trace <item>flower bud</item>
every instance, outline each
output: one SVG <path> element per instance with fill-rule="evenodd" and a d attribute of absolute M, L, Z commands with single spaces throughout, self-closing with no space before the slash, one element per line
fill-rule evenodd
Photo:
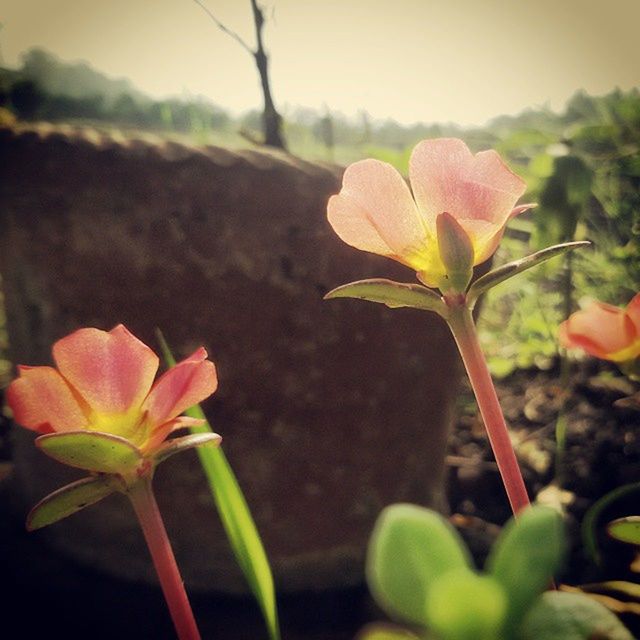
<path fill-rule="evenodd" d="M 455 218 L 447 212 L 438 215 L 436 220 L 437 240 L 441 260 L 445 267 L 446 273 L 441 279 L 439 288 L 443 291 L 465 292 L 473 273 L 474 250 L 469 236 Z"/>

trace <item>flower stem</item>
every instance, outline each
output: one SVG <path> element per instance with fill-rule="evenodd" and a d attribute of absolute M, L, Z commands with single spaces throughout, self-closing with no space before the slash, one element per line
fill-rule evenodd
<path fill-rule="evenodd" d="M 507 427 L 486 361 L 479 342 L 471 311 L 461 299 L 447 300 L 449 307 L 448 322 L 458 347 L 471 383 L 507 495 L 514 514 L 530 504 L 526 489 L 509 435 Z"/>
<path fill-rule="evenodd" d="M 151 485 L 151 477 L 143 477 L 129 487 L 127 494 L 130 499 L 144 534 L 161 585 L 179 640 L 200 640 L 200 636 L 182 580 Z"/>

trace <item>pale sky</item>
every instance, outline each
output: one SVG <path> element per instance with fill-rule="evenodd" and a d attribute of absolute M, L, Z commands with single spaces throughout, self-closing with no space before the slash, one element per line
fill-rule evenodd
<path fill-rule="evenodd" d="M 491 117 L 547 104 L 558 111 L 575 91 L 582 88 L 598 96 L 618 86 L 625 89 L 640 85 L 640 0 L 271 0 L 263 1 L 269 21 L 264 34 L 271 61 L 272 88 L 277 105 L 282 111 L 299 105 L 336 110 L 351 116 L 363 108 L 376 118 L 391 117 L 401 122 L 455 122 L 463 125 L 482 124 Z M 20 53 L 37 44 L 68 61 L 84 61 L 113 77 L 128 77 L 140 89 L 154 97 L 202 94 L 235 113 L 261 107 L 261 96 L 254 61 L 236 42 L 220 31 L 193 0 L 3 0 L 0 4 L 0 48 L 5 66 L 18 66 Z M 253 46 L 254 34 L 249 0 L 203 0 L 214 14 Z"/>

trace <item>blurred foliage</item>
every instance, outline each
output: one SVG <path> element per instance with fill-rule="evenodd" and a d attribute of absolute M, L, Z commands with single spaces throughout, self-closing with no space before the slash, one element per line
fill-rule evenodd
<path fill-rule="evenodd" d="M 483 309 L 481 327 L 494 373 L 506 375 L 516 367 L 549 366 L 557 355 L 556 328 L 581 298 L 596 298 L 614 304 L 625 304 L 640 287 L 640 94 L 637 88 L 597 97 L 577 92 L 560 115 L 545 109 L 530 109 L 516 116 L 498 116 L 484 128 L 464 129 L 453 124 L 426 124 L 402 125 L 392 120 L 374 121 L 364 109 L 353 119 L 324 107 L 322 111 L 306 108 L 284 111 L 285 133 L 292 153 L 309 160 L 346 164 L 370 156 L 390 163 L 406 175 L 411 149 L 420 139 L 443 136 L 462 137 L 473 151 L 494 147 L 529 185 L 525 200 L 539 202 L 537 209 L 513 219 L 494 262 L 498 264 L 521 257 L 550 244 L 576 239 L 589 239 L 594 249 L 579 251 L 564 259 L 555 259 L 493 290 Z M 20 70 L 0 69 L 0 122 L 11 123 L 13 118 L 84 123 L 107 131 L 154 132 L 190 143 L 240 147 L 260 139 L 260 112 L 253 110 L 236 117 L 205 98 L 182 97 L 155 101 L 135 89 L 128 80 L 109 78 L 84 64 L 69 64 L 38 48 L 25 53 Z"/>
<path fill-rule="evenodd" d="M 550 366 L 557 354 L 556 327 L 576 306 L 576 300 L 592 298 L 618 305 L 626 304 L 640 288 L 640 95 L 637 89 L 626 92 L 617 90 L 603 97 L 591 97 L 583 92 L 576 94 L 568 104 L 565 114 L 549 121 L 547 129 L 517 129 L 504 137 L 496 147 L 526 180 L 529 187 L 527 198 L 539 202 L 538 208 L 513 223 L 495 259 L 500 262 L 518 257 L 528 248 L 538 249 L 553 243 L 577 239 L 589 239 L 594 248 L 575 252 L 565 259 L 554 260 L 491 292 L 489 304 L 485 305 L 482 326 L 493 372 L 497 375 L 508 375 L 515 367 Z"/>

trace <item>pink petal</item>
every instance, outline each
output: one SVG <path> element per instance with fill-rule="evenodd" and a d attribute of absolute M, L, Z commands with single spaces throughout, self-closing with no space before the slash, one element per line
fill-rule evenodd
<path fill-rule="evenodd" d="M 587 308 L 572 314 L 568 320 L 561 325 L 560 337 L 562 345 L 569 348 L 582 348 L 588 353 L 598 358 L 607 359 L 613 354 L 630 346 L 636 337 L 634 325 L 621 308 L 599 302 L 595 302 Z"/>
<path fill-rule="evenodd" d="M 187 416 L 179 416 L 166 424 L 170 426 L 171 432 L 185 428 L 204 425 L 205 421 L 204 419 L 194 418 Z"/>
<path fill-rule="evenodd" d="M 510 219 L 520 214 L 538 206 L 538 203 L 528 203 L 520 205 L 514 207 L 509 215 L 509 219 Z"/>
<path fill-rule="evenodd" d="M 470 236 L 474 249 L 474 265 L 480 264 L 492 256 L 496 250 L 505 231 L 506 225 L 497 228 L 494 223 L 484 220 L 464 220 L 460 223 Z M 508 218 L 509 219 L 536 206 L 535 202 L 515 207 L 511 212 Z"/>
<path fill-rule="evenodd" d="M 172 420 L 186 409 L 199 403 L 213 393 L 217 387 L 217 376 L 214 364 L 206 359 L 208 353 L 201 347 L 193 354 L 167 371 L 156 383 L 144 403 L 142 408 L 148 412 L 148 418 L 152 425 L 160 426 Z"/>
<path fill-rule="evenodd" d="M 481 152 L 473 156 L 463 140 L 445 139 L 424 140 L 416 146 L 410 159 L 410 178 L 415 199 L 430 228 L 435 230 L 435 220 L 439 214 L 446 211 L 455 217 L 466 230 L 465 220 L 484 220 L 495 226 L 497 231 L 505 225 L 516 202 L 522 195 L 526 188 L 524 181 L 510 170 L 494 150 Z"/>
<path fill-rule="evenodd" d="M 626 313 L 633 323 L 635 327 L 636 331 L 636 336 L 640 339 L 640 292 L 634 296 L 634 297 L 628 304 L 626 309 Z"/>
<path fill-rule="evenodd" d="M 328 207 L 328 219 L 337 235 L 346 243 L 359 249 L 390 257 L 419 269 L 421 264 L 416 265 L 415 256 L 423 251 L 427 236 L 426 229 L 405 182 L 398 172 L 389 164 L 377 160 L 369 159 L 351 164 L 344 173 L 342 189 L 338 195 L 331 198 Z"/>
<path fill-rule="evenodd" d="M 88 422 L 80 400 L 75 396 L 72 390 L 59 373 L 53 367 L 19 367 L 20 377 L 11 382 L 7 390 L 7 401 L 13 413 L 15 421 L 25 427 L 43 433 L 48 433 L 52 431 L 71 431 L 86 428 Z"/>
<path fill-rule="evenodd" d="M 198 419 L 185 416 L 180 416 L 154 428 L 148 440 L 143 447 L 143 452 L 148 453 L 158 448 L 166 439 L 173 432 L 183 428 L 202 425 L 205 421 L 201 419 Z"/>
<path fill-rule="evenodd" d="M 59 370 L 66 380 L 73 385 L 94 411 L 101 413 L 123 413 L 132 407 L 140 405 L 149 392 L 158 368 L 159 360 L 153 351 L 129 332 L 123 325 L 118 325 L 108 333 L 94 328 L 81 329 L 55 343 L 53 347 L 53 355 Z"/>

